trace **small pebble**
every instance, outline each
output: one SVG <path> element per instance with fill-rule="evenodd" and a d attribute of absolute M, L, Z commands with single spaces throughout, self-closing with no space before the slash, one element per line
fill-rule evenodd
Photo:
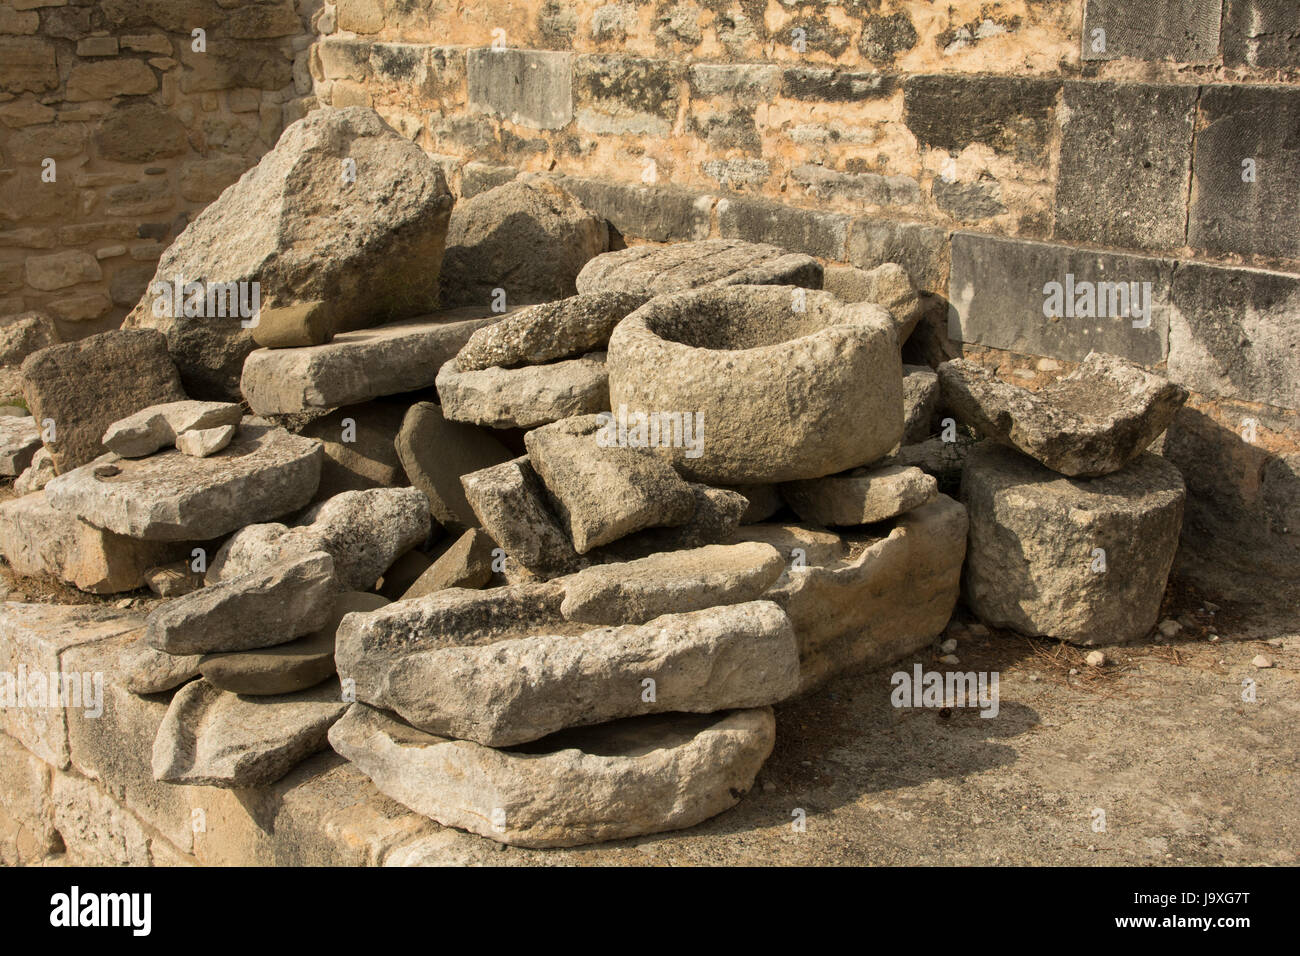
<path fill-rule="evenodd" d="M 1283 638 L 1274 638 L 1266 641 L 1265 643 L 1270 646 L 1277 647 L 1284 647 L 1284 642 Z"/>
<path fill-rule="evenodd" d="M 1261 654 L 1254 657 L 1251 662 L 1253 666 L 1259 669 L 1264 669 L 1271 668 L 1273 665 L 1272 661 L 1267 657 Z"/>
<path fill-rule="evenodd" d="M 1037 682 L 1041 679 L 1038 674 L 1031 674 L 1028 679 L 1032 682 Z"/>
<path fill-rule="evenodd" d="M 1208 612 L 1212 614 L 1217 613 L 1220 609 L 1219 605 L 1206 601 L 1205 604 L 1205 608 Z"/>
<path fill-rule="evenodd" d="M 1085 663 L 1090 667 L 1098 668 L 1104 666 L 1107 662 L 1107 656 L 1101 651 L 1095 650 L 1088 653 L 1085 658 Z"/>
<path fill-rule="evenodd" d="M 1073 676 L 1078 674 L 1079 670 L 1076 668 L 1071 668 L 1069 671 L 1069 675 Z"/>
<path fill-rule="evenodd" d="M 959 658 L 953 654 L 945 654 L 939 658 L 941 663 L 949 665 L 956 665 L 960 664 Z"/>
<path fill-rule="evenodd" d="M 946 654 L 952 654 L 957 649 L 958 643 L 955 639 L 949 638 L 941 643 L 940 648 L 941 653 Z"/>
<path fill-rule="evenodd" d="M 973 634 L 979 636 L 987 636 L 990 632 L 986 626 L 977 622 L 969 625 L 969 631 Z"/>
<path fill-rule="evenodd" d="M 133 599 L 127 598 L 116 602 L 115 606 L 120 609 L 125 609 L 130 608 L 133 604 Z"/>
<path fill-rule="evenodd" d="M 1177 621 L 1172 619 L 1164 619 L 1158 626 L 1161 635 L 1166 638 L 1172 638 L 1178 634 L 1182 629 L 1182 625 Z"/>
<path fill-rule="evenodd" d="M 1212 643 L 1217 643 L 1220 641 L 1220 637 L 1216 634 L 1210 634 L 1208 640 Z"/>

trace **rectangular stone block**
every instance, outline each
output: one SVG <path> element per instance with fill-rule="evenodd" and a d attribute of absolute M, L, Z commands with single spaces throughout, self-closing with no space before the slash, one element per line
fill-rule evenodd
<path fill-rule="evenodd" d="M 1300 409 L 1300 275 L 1236 267 L 1223 267 L 1190 262 L 1179 264 L 1173 278 L 1168 367 L 1170 377 L 1203 394 L 1236 398 L 1285 408 Z"/>
<path fill-rule="evenodd" d="M 782 72 L 776 64 L 693 64 L 689 69 L 689 79 L 692 96 L 697 97 L 727 96 L 741 102 L 769 102 L 780 88 Z"/>
<path fill-rule="evenodd" d="M 683 82 L 686 78 L 686 66 L 673 60 L 600 54 L 578 56 L 574 66 L 574 88 L 578 125 L 591 132 L 616 135 L 631 134 L 668 135 L 677 116 Z"/>
<path fill-rule="evenodd" d="M 573 118 L 572 55 L 568 53 L 530 50 L 478 48 L 468 51 L 468 97 L 471 110 L 496 116 L 521 126 L 537 129 L 560 129 Z"/>
<path fill-rule="evenodd" d="M 1194 174 L 1188 245 L 1215 254 L 1259 255 L 1280 258 L 1300 258 L 1300 235 L 1294 226 L 1300 203 L 1300 144 L 1294 132 L 1300 125 L 1300 88 L 1276 86 L 1214 85 L 1202 90 L 1193 170 Z"/>
<path fill-rule="evenodd" d="M 143 615 L 91 605 L 72 606 L 6 603 L 0 616 L 0 709 L 4 731 L 22 743 L 29 751 L 55 767 L 66 768 L 70 761 L 65 703 L 83 702 L 84 683 L 76 688 L 76 696 L 61 676 L 62 655 L 71 648 L 109 639 L 143 626 Z M 52 677 L 56 694 L 49 694 Z"/>
<path fill-rule="evenodd" d="M 897 77 L 891 74 L 876 72 L 847 72 L 830 68 L 808 67 L 796 67 L 785 69 L 782 75 L 781 92 L 784 97 L 800 100 L 817 100 L 831 102 L 852 102 L 886 97 L 893 94 L 897 87 Z"/>
<path fill-rule="evenodd" d="M 1032 78 L 935 74 L 908 77 L 904 86 L 904 121 L 921 145 L 957 153 L 973 143 L 980 143 L 1023 162 L 1041 165 L 1047 161 L 1053 131 L 1056 102 L 1062 81 L 1048 78 Z"/>
<path fill-rule="evenodd" d="M 1175 264 L 1172 260 L 960 232 L 952 237 L 952 263 L 949 287 L 949 335 L 953 340 L 1070 361 L 1080 361 L 1092 350 L 1107 352 L 1149 366 L 1161 364 L 1167 353 L 1171 308 L 1170 290 Z M 1128 292 L 1128 316 L 1124 314 L 1124 287 Z M 1133 323 L 1150 321 L 1146 327 L 1134 327 Z"/>
<path fill-rule="evenodd" d="M 1086 61 L 1128 58 L 1152 61 L 1170 60 L 1183 63 L 1211 63 L 1218 55 L 1222 0 L 1085 0 L 1081 59 Z"/>
<path fill-rule="evenodd" d="M 183 855 L 139 820 L 132 812 L 95 784 L 74 774 L 55 771 L 53 779 L 52 796 L 55 822 L 66 846 L 68 863 L 87 866 L 137 866 L 174 865 L 184 861 Z"/>
<path fill-rule="evenodd" d="M 1183 246 L 1186 221 L 1186 194 L 1191 158 L 1197 87 L 1187 86 L 1074 82 L 1065 84 L 1060 164 L 1056 194 L 1055 237 L 1137 249 L 1171 249 Z"/>
<path fill-rule="evenodd" d="M 467 199 L 513 180 L 518 174 L 518 170 L 510 166 L 500 166 L 477 162 L 469 162 L 460 168 L 460 199 Z"/>
<path fill-rule="evenodd" d="M 788 250 L 841 261 L 847 253 L 849 216 L 835 213 L 824 213 L 774 202 L 727 197 L 717 203 L 719 230 L 722 237 L 772 244 Z"/>
<path fill-rule="evenodd" d="M 1266 69 L 1294 69 L 1300 66 L 1300 6 L 1290 0 L 1224 0 L 1221 29 L 1224 64 L 1231 66 L 1249 66 Z"/>
<path fill-rule="evenodd" d="M 675 186 L 654 186 L 601 180 L 566 177 L 560 181 L 563 188 L 574 194 L 586 207 L 604 218 L 623 235 L 657 242 L 698 240 L 708 238 L 714 196 Z"/>
<path fill-rule="evenodd" d="M 370 52 L 374 45 L 372 41 L 355 37 L 340 37 L 324 36 L 314 46 L 314 64 L 317 68 L 315 72 L 320 79 L 331 80 L 343 79 L 363 81 L 370 77 Z"/>
<path fill-rule="evenodd" d="M 917 289 L 946 293 L 951 259 L 948 230 L 942 227 L 921 223 L 898 222 L 871 217 L 852 220 L 848 247 L 848 261 L 856 266 L 867 270 L 891 261 L 905 267 Z"/>
<path fill-rule="evenodd" d="M 0 865 L 13 866 L 38 862 L 58 847 L 58 841 L 54 824 L 51 796 L 51 769 L 47 764 L 33 755 L 11 737 L 0 733 L 0 767 L 5 768 L 0 775 Z"/>
<path fill-rule="evenodd" d="M 844 172 L 813 164 L 804 164 L 791 169 L 791 178 L 816 199 L 827 200 L 837 199 L 862 205 L 889 207 L 918 207 L 921 202 L 920 186 L 916 180 L 907 176 Z"/>

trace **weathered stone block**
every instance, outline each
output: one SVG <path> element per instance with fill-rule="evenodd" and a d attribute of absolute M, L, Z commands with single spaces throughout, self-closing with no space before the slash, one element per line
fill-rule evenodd
<path fill-rule="evenodd" d="M 573 118 L 573 95 L 571 87 L 572 54 L 548 51 L 478 48 L 469 51 L 467 65 L 469 105 L 471 110 L 494 115 L 521 126 L 536 129 L 560 129 Z"/>
<path fill-rule="evenodd" d="M 1081 59 L 1086 61 L 1128 58 L 1157 61 L 1166 60 L 1187 63 L 1211 63 L 1218 54 L 1222 0 L 1151 0 L 1139 4 L 1126 0 L 1085 0 Z"/>
<path fill-rule="evenodd" d="M 622 235 L 658 242 L 700 240 L 709 235 L 713 196 L 674 186 L 656 186 L 566 177 L 561 182 L 564 188 L 575 195 L 585 206 L 605 219 Z"/>
<path fill-rule="evenodd" d="M 1300 7 L 1283 0 L 1224 0 L 1221 28 L 1222 51 L 1225 65 L 1234 66 L 1246 65 L 1266 69 L 1292 69 L 1300 67 Z"/>
<path fill-rule="evenodd" d="M 763 200 L 728 198 L 720 199 L 717 205 L 720 236 L 773 245 L 795 252 L 831 259 L 843 259 L 846 254 L 850 216 L 841 214 L 821 212 Z"/>
<path fill-rule="evenodd" d="M 957 153 L 973 143 L 984 144 L 998 152 L 1012 156 L 1021 162 L 1037 165 L 1046 163 L 1052 134 L 1056 100 L 1061 83 L 1056 79 L 941 74 L 910 76 L 904 84 L 904 121 L 921 145 Z"/>
<path fill-rule="evenodd" d="M 872 218 L 859 218 L 852 221 L 848 244 L 848 261 L 862 269 L 870 269 L 886 263 L 897 263 L 905 268 L 918 289 L 935 292 L 947 290 L 951 259 L 948 230 L 942 227 L 921 223 L 908 223 Z"/>
<path fill-rule="evenodd" d="M 835 102 L 852 102 L 891 96 L 897 87 L 897 79 L 894 75 L 874 72 L 844 72 L 833 68 L 817 67 L 792 67 L 784 70 L 781 79 L 781 95 L 798 100 L 815 100 Z"/>
<path fill-rule="evenodd" d="M 681 87 L 686 75 L 686 66 L 671 60 L 599 54 L 579 56 L 573 67 L 578 126 L 596 133 L 668 135 L 677 114 Z"/>

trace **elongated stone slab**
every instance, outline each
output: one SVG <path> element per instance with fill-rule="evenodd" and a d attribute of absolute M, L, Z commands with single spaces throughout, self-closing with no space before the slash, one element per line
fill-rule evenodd
<path fill-rule="evenodd" d="M 102 442 L 109 450 L 123 457 L 135 458 L 149 455 L 176 442 L 177 438 L 186 432 L 240 424 L 243 409 L 237 404 L 231 403 L 186 400 L 150 406 L 111 424 L 104 434 Z"/>
<path fill-rule="evenodd" d="M 310 501 L 319 481 L 322 451 L 319 442 L 293 435 L 281 428 L 256 424 L 247 419 L 230 445 L 212 457 L 198 458 L 172 450 L 140 459 L 121 459 L 110 454 L 50 480 L 44 492 L 53 507 L 72 513 L 94 525 L 130 537 L 157 541 L 204 540 L 218 537 L 248 524 L 266 521 L 302 507 Z"/>
<path fill-rule="evenodd" d="M 15 477 L 21 474 L 32 462 L 34 456 L 41 447 L 41 430 L 33 417 L 6 416 L 0 418 L 0 476 Z"/>
<path fill-rule="evenodd" d="M 775 742 L 775 720 L 770 707 L 710 715 L 654 715 L 571 731 L 513 750 L 497 750 L 467 741 L 452 741 L 415 730 L 367 706 L 357 703 L 329 732 L 331 746 L 369 776 L 380 790 L 411 809 L 446 825 L 464 829 L 503 843 L 532 847 L 571 846 L 690 827 L 735 805 L 749 788 Z"/>
<path fill-rule="evenodd" d="M 855 526 L 886 520 L 925 503 L 937 494 L 936 479 L 917 468 L 889 464 L 859 469 L 843 474 L 787 483 L 780 486 L 781 495 L 801 519 L 810 523 L 835 526 Z"/>
<path fill-rule="evenodd" d="M 507 565 L 517 564 L 532 574 L 543 579 L 575 571 L 587 562 L 575 551 L 572 543 L 547 504 L 540 481 L 526 456 L 462 476 L 461 481 L 469 504 L 484 529 L 505 552 Z"/>
<path fill-rule="evenodd" d="M 281 778 L 302 760 L 327 746 L 327 729 L 348 709 L 337 682 L 329 681 L 297 694 L 248 698 L 222 691 L 202 678 L 184 686 L 174 696 L 155 738 L 152 759 L 154 779 L 168 783 L 233 788 L 265 786 Z"/>
<path fill-rule="evenodd" d="M 394 712 L 415 727 L 435 734 L 500 747 L 528 742 L 569 727 L 593 725 L 624 717 L 671 712 L 704 713 L 776 703 L 793 694 L 798 685 L 798 659 L 793 631 L 785 614 L 775 604 L 759 601 L 658 617 L 646 624 L 598 628 L 578 635 L 541 633 L 492 643 L 461 645 L 450 634 L 437 646 L 392 657 L 383 673 L 369 669 L 379 680 L 357 679 L 357 700 Z M 393 620 L 370 618 L 383 628 Z"/>
<path fill-rule="evenodd" d="M 510 369 L 495 367 L 463 372 L 455 359 L 438 370 L 436 383 L 444 415 L 452 420 L 496 428 L 533 428 L 570 417 L 607 410 L 609 405 L 608 379 L 604 352 L 592 352 L 580 357 L 539 365 L 530 365 Z"/>
<path fill-rule="evenodd" d="M 301 348 L 256 349 L 245 360 L 239 388 L 255 414 L 290 414 L 313 409 L 327 409 L 361 403 L 380 396 L 419 390 L 433 385 L 439 369 L 457 353 L 473 332 L 500 319 L 499 315 L 483 315 L 483 309 L 469 309 L 339 334 L 326 344 Z"/>

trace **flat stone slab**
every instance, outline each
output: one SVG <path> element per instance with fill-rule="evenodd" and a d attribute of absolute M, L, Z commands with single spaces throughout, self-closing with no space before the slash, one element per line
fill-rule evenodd
<path fill-rule="evenodd" d="M 531 465 L 541 479 L 549 500 L 579 555 L 646 527 L 683 525 L 694 515 L 696 498 L 687 482 L 664 460 L 645 449 L 623 447 L 615 443 L 603 442 L 609 420 L 596 414 L 563 420 L 531 431 L 524 437 Z"/>
<path fill-rule="evenodd" d="M 189 554 L 189 545 L 181 542 L 139 540 L 114 533 L 85 522 L 72 513 L 56 509 L 50 504 L 44 491 L 37 491 L 0 504 L 0 552 L 15 572 L 28 576 L 51 576 L 72 584 L 81 590 L 101 594 L 134 590 L 142 585 L 149 568 Z"/>
<path fill-rule="evenodd" d="M 196 668 L 206 680 L 222 690 L 242 695 L 261 696 L 294 693 L 317 685 L 335 673 L 335 632 L 344 615 L 354 612 L 367 612 L 379 609 L 391 602 L 381 596 L 362 592 L 347 592 L 336 597 L 330 617 L 320 630 L 287 643 L 253 650 L 204 656 L 196 660 Z"/>
<path fill-rule="evenodd" d="M 547 503 L 541 482 L 526 456 L 466 475 L 461 479 L 467 499 L 482 527 L 505 552 L 507 566 L 517 565 L 533 575 L 545 579 L 579 570 L 586 562 L 576 552 L 571 541 Z"/>
<path fill-rule="evenodd" d="M 75 514 L 94 525 L 129 537 L 153 540 L 203 540 L 218 537 L 245 525 L 268 520 L 304 507 L 311 499 L 319 480 L 322 453 L 319 442 L 291 434 L 280 427 L 252 424 L 247 418 L 229 447 L 211 457 L 197 458 L 171 450 L 140 459 L 124 459 L 109 455 L 52 479 L 44 490 L 53 507 Z"/>
<path fill-rule="evenodd" d="M 782 287 L 734 286 L 660 295 L 622 321 L 611 336 L 608 354 L 611 406 L 628 425 L 628 438 L 653 435 L 650 415 L 656 416 L 660 438 L 651 445 L 687 478 L 713 484 L 769 483 L 819 477 L 867 464 L 887 454 L 900 440 L 903 428 L 903 395 L 900 353 L 892 316 L 881 306 L 868 303 L 846 304 L 827 293 Z M 664 415 L 672 435 L 664 438 Z M 687 421 L 691 422 L 691 442 L 685 436 Z"/>
<path fill-rule="evenodd" d="M 939 367 L 944 403 L 960 420 L 976 428 L 983 436 L 1020 450 L 1058 473 L 1073 477 L 1095 477 L 1116 472 L 1139 455 L 1168 427 L 1188 396 L 1184 388 L 1123 359 L 1093 352 L 1070 374 L 1036 392 L 1000 381 L 990 370 L 960 358 Z"/>
<path fill-rule="evenodd" d="M 175 442 L 176 449 L 184 454 L 196 457 L 208 457 L 228 446 L 237 432 L 237 425 L 228 424 L 210 428 L 189 430 L 178 435 Z"/>
<path fill-rule="evenodd" d="M 647 301 L 649 295 L 610 291 L 568 297 L 557 301 L 524 307 L 494 325 L 476 331 L 456 356 L 458 370 L 468 372 L 496 367 L 507 368 L 541 364 L 603 350 L 614 328 L 620 320 Z"/>
<path fill-rule="evenodd" d="M 815 524 L 834 526 L 856 526 L 887 520 L 930 501 L 938 493 L 936 479 L 919 468 L 894 465 L 882 465 L 854 470 L 845 474 L 782 484 L 779 489 L 784 499 L 802 520 Z"/>
<path fill-rule="evenodd" d="M 444 415 L 451 420 L 498 428 L 533 428 L 566 418 L 607 410 L 609 406 L 608 378 L 604 352 L 593 352 L 578 358 L 511 369 L 493 367 L 477 371 L 461 371 L 456 360 L 450 361 L 438 371 L 436 384 Z"/>
<path fill-rule="evenodd" d="M 262 787 L 275 782 L 308 756 L 326 747 L 328 727 L 348 709 L 337 681 L 329 681 L 297 694 L 249 698 L 222 691 L 205 679 L 190 682 L 175 693 L 161 724 L 153 747 L 152 764 L 154 779 L 167 783 L 228 788 Z"/>
<path fill-rule="evenodd" d="M 392 658 L 378 680 L 356 680 L 357 700 L 395 713 L 414 727 L 442 736 L 502 747 L 533 741 L 569 727 L 593 725 L 624 717 L 671 712 L 705 713 L 777 703 L 793 693 L 798 683 L 798 659 L 793 632 L 783 611 L 770 602 L 751 602 L 658 617 L 645 624 L 603 627 L 577 634 L 538 633 L 492 643 L 460 645 L 450 636 L 440 645 Z M 385 627 L 382 615 L 368 620 Z"/>
<path fill-rule="evenodd" d="M 460 350 L 474 331 L 500 319 L 499 315 L 484 315 L 484 309 L 470 309 L 341 333 L 325 344 L 301 348 L 258 349 L 250 353 L 244 364 L 239 388 L 255 414 L 285 414 L 357 404 L 380 396 L 420 390 L 433 385 L 439 369 Z"/>
<path fill-rule="evenodd" d="M 159 606 L 149 615 L 145 640 L 152 648 L 169 653 L 184 655 L 243 650 L 278 645 L 321 629 L 328 619 L 338 587 L 331 556 L 318 551 L 208 586 Z"/>
<path fill-rule="evenodd" d="M 150 406 L 115 422 L 105 431 L 102 442 L 110 451 L 127 458 L 143 457 L 174 444 L 180 435 L 191 431 L 238 425 L 242 418 L 242 406 L 233 403 L 187 400 Z"/>
<path fill-rule="evenodd" d="M 695 510 L 690 520 L 680 526 L 648 528 L 617 540 L 593 551 L 588 555 L 594 563 L 630 561 L 661 553 L 697 548 L 730 541 L 750 503 L 745 495 L 733 490 L 713 487 L 695 482 L 688 482 L 695 499 Z"/>
<path fill-rule="evenodd" d="M 461 484 L 462 476 L 511 460 L 516 455 L 489 432 L 472 425 L 448 420 L 439 405 L 428 401 L 412 404 L 403 419 L 395 444 L 402 466 L 412 485 L 427 496 L 432 517 L 451 531 L 465 531 L 477 525 L 477 519 L 467 500 Z"/>
<path fill-rule="evenodd" d="M 157 650 L 145 642 L 143 629 L 138 637 L 124 654 L 120 665 L 124 676 L 123 683 L 127 690 L 135 694 L 144 695 L 167 692 L 199 676 L 201 655 L 174 655 Z"/>
<path fill-rule="evenodd" d="M 359 703 L 330 730 L 330 744 L 374 781 L 379 790 L 411 809 L 445 825 L 464 829 L 503 843 L 530 847 L 571 846 L 689 827 L 734 806 L 749 788 L 775 742 L 775 720 L 770 707 L 710 715 L 653 715 L 567 732 L 515 750 L 499 750 L 466 741 L 452 741 L 418 731 Z"/>
<path fill-rule="evenodd" d="M 271 567 L 319 550 L 333 557 L 335 577 L 342 591 L 368 591 L 400 555 L 424 541 L 431 529 L 426 498 L 421 492 L 410 487 L 343 492 L 309 509 L 292 528 L 278 523 L 251 525 L 238 531 L 217 552 L 207 569 L 206 582 L 211 584 Z"/>
<path fill-rule="evenodd" d="M 613 291 L 653 295 L 711 286 L 732 285 L 776 285 L 821 288 L 823 268 L 814 258 L 765 244 L 728 239 L 710 239 L 660 246 L 637 246 L 597 256 L 587 263 L 577 277 L 578 293 Z"/>
<path fill-rule="evenodd" d="M 720 605 L 740 604 L 758 599 L 784 570 L 784 561 L 775 548 L 767 544 L 755 542 L 732 545 L 711 545 L 700 548 L 657 554 L 633 561 L 595 566 L 559 580 L 566 592 L 560 611 L 567 620 L 604 624 L 639 624 L 665 614 L 693 611 Z"/>
<path fill-rule="evenodd" d="M 1009 628 L 1027 635 L 1044 635 L 1084 645 L 1121 643 L 1145 636 L 1155 625 L 1180 536 L 1186 492 L 1182 476 L 1174 465 L 1155 455 L 1146 453 L 1111 475 L 1089 480 L 1065 478 L 1013 450 L 986 442 L 972 453 L 963 471 L 962 496 L 970 511 L 970 545 L 964 580 L 965 598 L 972 611 L 988 625 Z"/>
<path fill-rule="evenodd" d="M 493 552 L 497 546 L 488 535 L 476 528 L 472 528 L 460 537 L 421 574 L 401 596 L 401 600 L 409 600 L 449 588 L 482 588 L 492 577 Z"/>
<path fill-rule="evenodd" d="M 763 597 L 783 607 L 792 621 L 800 649 L 800 693 L 850 668 L 874 668 L 886 665 L 931 643 L 946 628 L 959 595 L 961 570 L 966 553 L 967 515 L 964 506 L 941 494 L 932 501 L 903 515 L 886 537 L 846 537 L 842 556 L 792 567 Z"/>
<path fill-rule="evenodd" d="M 16 477 L 29 467 L 36 453 L 41 447 L 41 430 L 34 417 L 5 416 L 0 418 L 0 476 Z"/>

